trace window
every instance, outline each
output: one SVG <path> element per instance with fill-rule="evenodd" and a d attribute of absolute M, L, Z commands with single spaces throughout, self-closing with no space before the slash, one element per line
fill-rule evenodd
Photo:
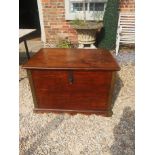
<path fill-rule="evenodd" d="M 90 3 L 90 11 L 104 11 L 104 3 L 102 2 L 98 3 Z"/>
<path fill-rule="evenodd" d="M 84 5 L 83 7 L 83 3 L 79 3 L 75 2 L 77 3 L 74 2 L 72 3 L 71 4 L 71 9 L 70 7 L 71 11 L 71 12 L 82 11 L 83 11 Z M 88 3 L 85 3 L 85 9 L 87 12 L 88 8 Z"/>
<path fill-rule="evenodd" d="M 84 18 L 83 16 L 83 12 L 85 9 L 86 19 L 87 20 L 102 20 L 103 18 L 103 17 L 105 10 L 107 2 L 107 0 L 65 0 L 65 16 L 66 20 L 82 19 Z"/>

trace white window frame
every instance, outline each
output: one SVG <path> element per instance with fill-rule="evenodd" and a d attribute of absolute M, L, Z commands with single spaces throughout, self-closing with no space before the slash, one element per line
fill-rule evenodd
<path fill-rule="evenodd" d="M 83 3 L 83 0 L 65 0 L 65 19 L 68 20 L 73 20 L 78 19 L 82 20 L 84 19 L 84 15 L 83 11 L 72 12 L 70 11 L 71 9 L 70 3 L 73 2 L 79 2 Z M 107 2 L 109 0 L 86 0 L 86 3 L 95 2 L 102 2 L 106 3 L 104 5 L 104 11 L 90 11 L 89 8 L 89 3 L 88 6 L 88 10 L 86 12 L 86 20 L 103 20 L 104 13 L 106 8 Z"/>

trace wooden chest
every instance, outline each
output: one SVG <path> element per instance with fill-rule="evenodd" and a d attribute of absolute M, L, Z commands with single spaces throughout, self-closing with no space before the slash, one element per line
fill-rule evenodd
<path fill-rule="evenodd" d="M 107 116 L 112 116 L 111 101 L 112 87 L 114 82 L 113 77 L 116 72 L 121 69 L 110 52 L 104 49 L 54 49 L 46 48 L 42 49 L 35 55 L 22 67 L 28 70 L 27 71 L 32 92 L 34 103 L 34 111 L 49 112 L 65 112 L 74 113 L 97 114 L 101 114 Z"/>

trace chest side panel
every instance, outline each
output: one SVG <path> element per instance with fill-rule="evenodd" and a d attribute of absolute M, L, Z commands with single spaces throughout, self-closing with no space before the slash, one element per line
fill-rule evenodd
<path fill-rule="evenodd" d="M 107 109 L 108 106 L 109 108 L 108 102 L 112 76 L 112 72 L 108 71 L 72 71 L 71 75 L 69 71 L 62 71 L 42 70 L 32 70 L 32 76 L 36 93 L 38 105 L 39 108 L 60 109 L 64 109 L 85 110 L 96 110 Z M 72 85 L 69 81 L 69 79 L 72 74 L 72 78 L 73 82 Z"/>

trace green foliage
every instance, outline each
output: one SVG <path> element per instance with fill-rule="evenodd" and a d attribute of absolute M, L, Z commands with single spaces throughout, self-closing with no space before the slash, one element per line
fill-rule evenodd
<path fill-rule="evenodd" d="M 105 48 L 110 50 L 115 48 L 116 41 L 116 37 L 118 21 L 118 12 L 119 0 L 108 0 L 107 5 L 104 16 L 103 21 L 104 28 L 102 32 L 102 37 L 100 42 L 99 45 L 100 48 Z"/>
<path fill-rule="evenodd" d="M 73 20 L 69 23 L 72 25 L 77 25 L 81 26 L 85 25 L 85 24 L 84 20 L 76 19 L 74 20 Z"/>
<path fill-rule="evenodd" d="M 61 39 L 63 40 L 59 40 L 58 44 L 55 46 L 58 48 L 72 48 L 72 46 L 70 41 L 66 39 Z"/>

